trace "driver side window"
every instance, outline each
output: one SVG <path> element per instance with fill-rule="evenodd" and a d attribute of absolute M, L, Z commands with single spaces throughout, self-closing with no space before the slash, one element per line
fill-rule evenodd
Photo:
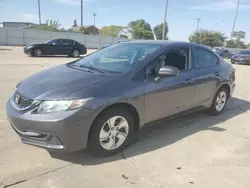
<path fill-rule="evenodd" d="M 145 76 L 148 77 L 156 77 L 161 67 L 166 66 L 172 66 L 177 68 L 181 71 L 184 71 L 189 69 L 189 55 L 190 57 L 189 51 L 189 47 L 181 47 L 179 48 L 175 48 L 162 55 L 161 57 L 156 59 L 146 67 L 145 72 Z"/>
<path fill-rule="evenodd" d="M 49 44 L 53 45 L 57 45 L 57 40 L 52 40 Z"/>
<path fill-rule="evenodd" d="M 160 61 L 161 66 L 170 66 L 178 68 L 181 71 L 187 70 L 188 69 L 189 57 L 189 48 L 176 48 L 167 53 L 163 56 L 161 58 L 161 63 Z"/>

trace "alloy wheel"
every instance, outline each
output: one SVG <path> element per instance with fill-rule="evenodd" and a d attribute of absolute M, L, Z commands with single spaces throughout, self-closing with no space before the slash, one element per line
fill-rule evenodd
<path fill-rule="evenodd" d="M 41 49 L 36 49 L 35 52 L 35 56 L 39 57 L 42 56 L 42 52 Z"/>
<path fill-rule="evenodd" d="M 79 57 L 80 54 L 78 50 L 74 50 L 72 54 L 73 54 L 73 57 Z"/>
<path fill-rule="evenodd" d="M 101 129 L 99 136 L 99 140 L 102 147 L 106 150 L 114 150 L 118 148 L 124 143 L 127 138 L 129 131 L 129 126 L 127 121 L 124 117 L 118 116 L 114 116 L 104 123 L 104 124 Z"/>
<path fill-rule="evenodd" d="M 227 93 L 226 95 L 225 91 L 221 91 L 218 95 L 216 100 L 215 107 L 218 112 L 222 111 L 226 103 L 227 99 Z"/>

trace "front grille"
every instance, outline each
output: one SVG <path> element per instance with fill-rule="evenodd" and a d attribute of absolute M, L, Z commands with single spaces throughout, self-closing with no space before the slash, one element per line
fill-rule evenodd
<path fill-rule="evenodd" d="M 24 143 L 33 144 L 43 147 L 48 148 L 62 149 L 63 147 L 62 143 L 59 139 L 59 138 L 55 136 L 50 133 L 28 131 L 25 131 L 17 129 L 14 125 L 11 124 L 13 128 L 16 132 L 21 138 Z"/>
<path fill-rule="evenodd" d="M 16 94 L 14 100 L 17 105 L 21 108 L 27 108 L 32 105 L 32 103 L 35 101 L 33 100 L 21 95 L 20 93 L 16 92 Z"/>

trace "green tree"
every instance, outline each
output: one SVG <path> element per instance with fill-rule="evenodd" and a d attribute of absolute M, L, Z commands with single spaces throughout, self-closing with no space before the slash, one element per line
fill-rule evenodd
<path fill-rule="evenodd" d="M 89 32 L 85 29 L 86 28 L 82 26 L 79 28 L 79 32 L 80 32 L 84 34 L 89 34 Z"/>
<path fill-rule="evenodd" d="M 132 31 L 131 30 L 132 38 L 135 39 L 151 39 L 155 38 L 153 36 L 152 30 L 150 24 L 146 22 L 146 21 L 142 19 L 139 19 L 135 21 L 131 21 L 128 25 L 129 29 L 130 27 Z"/>
<path fill-rule="evenodd" d="M 47 31 L 63 31 L 61 32 L 65 31 L 64 28 L 62 28 L 60 29 L 61 24 L 60 24 L 58 20 L 46 20 L 45 24 L 37 25 L 25 28 L 28 29 L 42 30 Z"/>
<path fill-rule="evenodd" d="M 128 36 L 123 34 L 120 34 L 119 37 L 122 38 L 128 38 Z"/>
<path fill-rule="evenodd" d="M 223 46 L 226 38 L 221 32 L 210 30 L 200 30 L 200 31 L 192 33 L 189 37 L 190 42 L 201 44 L 214 48 L 213 47 L 219 46 Z"/>
<path fill-rule="evenodd" d="M 229 40 L 227 41 L 226 42 L 226 47 L 231 48 L 236 48 L 235 41 L 233 40 Z"/>
<path fill-rule="evenodd" d="M 161 40 L 162 38 L 163 27 L 163 23 L 160 24 L 155 26 L 154 29 L 153 29 L 156 36 L 157 40 Z M 169 38 L 167 37 L 168 31 L 168 25 L 166 22 L 166 29 L 165 27 L 166 34 L 164 40 L 167 40 Z"/>
<path fill-rule="evenodd" d="M 239 40 L 230 40 L 226 41 L 226 47 L 233 48 L 241 48 L 246 49 L 247 47 L 247 45 L 243 42 Z"/>
<path fill-rule="evenodd" d="M 51 20 L 46 20 L 45 25 L 46 25 L 56 30 L 59 30 L 59 28 L 61 25 L 58 20 L 54 20 L 50 19 Z"/>
<path fill-rule="evenodd" d="M 100 35 L 107 36 L 117 37 L 122 28 L 123 27 L 119 26 L 109 25 L 111 26 L 106 26 L 102 27 L 99 31 Z"/>

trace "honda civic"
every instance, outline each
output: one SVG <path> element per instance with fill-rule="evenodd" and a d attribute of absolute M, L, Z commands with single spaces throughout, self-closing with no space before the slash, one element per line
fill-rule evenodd
<path fill-rule="evenodd" d="M 9 122 L 24 143 L 44 148 L 50 151 L 58 151 L 71 152 L 87 148 L 92 154 L 106 156 L 114 154 L 120 151 L 134 140 L 136 133 L 144 126 L 153 125 L 157 122 L 184 114 L 205 109 L 212 115 L 219 115 L 224 109 L 235 88 L 235 71 L 231 64 L 226 62 L 210 49 L 204 46 L 196 44 L 181 42 L 151 41 L 132 41 L 124 43 L 116 44 L 75 61 L 54 67 L 35 74 L 25 79 L 18 84 L 6 107 Z"/>

